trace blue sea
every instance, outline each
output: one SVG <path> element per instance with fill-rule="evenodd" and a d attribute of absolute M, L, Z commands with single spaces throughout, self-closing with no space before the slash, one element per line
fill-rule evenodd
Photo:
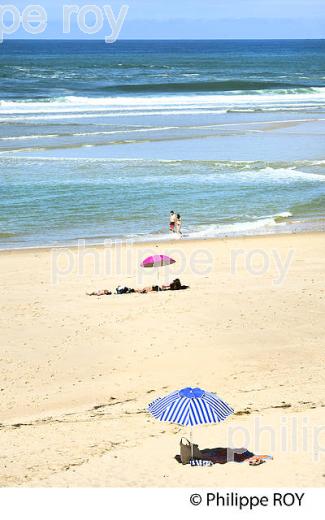
<path fill-rule="evenodd" d="M 325 229 L 325 40 L 285 41 L 119 41 L 112 45 L 99 41 L 7 41 L 0 45 L 0 249 L 17 248 L 76 243 L 78 239 L 86 239 L 90 243 L 101 243 L 104 239 L 161 240 L 168 238 L 168 217 L 170 209 L 182 213 L 184 238 L 203 238 Z"/>

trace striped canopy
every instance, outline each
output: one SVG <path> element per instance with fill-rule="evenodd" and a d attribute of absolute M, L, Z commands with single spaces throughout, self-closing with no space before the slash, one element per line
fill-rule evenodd
<path fill-rule="evenodd" d="M 148 411 L 159 421 L 174 423 L 185 426 L 192 426 L 200 424 L 215 423 L 223 421 L 235 411 L 232 408 L 215 394 L 203 390 L 199 388 L 194 388 L 188 387 L 170 394 L 165 397 L 157 399 L 148 406 Z"/>
<path fill-rule="evenodd" d="M 150 267 L 158 267 L 170 265 L 175 263 L 176 261 L 173 259 L 165 255 L 154 255 L 147 258 L 141 263 L 141 267 L 147 268 Z"/>

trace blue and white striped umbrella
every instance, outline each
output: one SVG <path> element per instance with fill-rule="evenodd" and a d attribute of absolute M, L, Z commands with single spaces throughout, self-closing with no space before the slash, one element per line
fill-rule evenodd
<path fill-rule="evenodd" d="M 222 421 L 235 412 L 232 408 L 215 394 L 203 390 L 199 388 L 194 388 L 188 387 L 172 393 L 163 398 L 159 398 L 154 401 L 148 406 L 148 410 L 157 420 L 167 422 L 174 423 L 185 426 L 192 426 L 200 424 L 217 423 Z"/>

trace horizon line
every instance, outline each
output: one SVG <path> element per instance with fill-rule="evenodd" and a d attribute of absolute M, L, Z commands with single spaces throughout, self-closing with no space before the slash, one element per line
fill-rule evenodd
<path fill-rule="evenodd" d="M 111 45 L 120 41 L 321 41 L 325 40 L 325 36 L 320 38 L 271 38 L 273 37 L 265 38 L 166 38 L 118 38 L 115 42 L 111 43 Z M 2 43 L 9 41 L 74 41 L 84 41 L 105 42 L 104 38 L 5 38 Z"/>

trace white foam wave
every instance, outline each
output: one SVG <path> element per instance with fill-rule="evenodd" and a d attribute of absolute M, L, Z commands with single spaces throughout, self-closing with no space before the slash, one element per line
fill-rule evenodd
<path fill-rule="evenodd" d="M 190 238 L 207 238 L 227 235 L 228 234 L 238 234 L 251 233 L 257 230 L 265 229 L 271 226 L 275 226 L 276 224 L 274 220 L 270 218 L 271 219 L 262 219 L 257 221 L 251 222 L 242 222 L 225 225 L 211 225 L 203 228 L 199 230 L 190 232 L 189 234 Z"/>
<path fill-rule="evenodd" d="M 316 161 L 312 161 L 311 164 L 313 166 L 320 166 L 325 164 L 325 160 L 314 160 Z"/>
<path fill-rule="evenodd" d="M 168 127 L 154 127 L 131 129 L 118 130 L 106 131 L 84 132 L 79 132 L 68 134 L 50 134 L 28 135 L 19 136 L 1 137 L 0 141 L 10 141 L 23 140 L 42 139 L 47 138 L 66 137 L 67 135 L 70 137 L 85 137 L 100 136 L 120 134 L 139 133 L 143 133 L 159 131 L 165 131 L 180 128 L 179 127 L 172 126 Z"/>
<path fill-rule="evenodd" d="M 325 182 L 325 174 L 305 172 L 297 170 L 293 167 L 284 168 L 280 168 L 268 166 L 262 168 L 249 163 L 242 165 L 229 164 L 225 169 L 220 170 L 220 165 L 216 163 L 217 171 L 213 172 L 210 170 L 203 173 L 190 173 L 190 180 L 191 184 L 214 184 L 221 185 L 238 183 L 251 185 L 290 184 L 298 182 Z M 187 173 L 175 173 L 173 177 L 174 182 L 183 181 L 189 178 Z M 163 182 L 169 182 L 168 178 L 160 180 Z"/>
<path fill-rule="evenodd" d="M 325 175 L 319 174 L 300 171 L 293 168 L 277 168 L 267 167 L 260 170 L 256 170 L 256 175 L 258 179 L 262 180 L 271 181 L 269 180 L 276 181 L 286 182 L 297 181 L 312 181 L 325 182 Z"/>
<path fill-rule="evenodd" d="M 129 129 L 117 130 L 107 131 L 87 132 L 83 132 L 71 134 L 74 136 L 80 136 L 82 137 L 106 135 L 122 134 L 133 133 L 143 133 L 159 131 L 166 131 L 180 128 L 176 126 L 165 126 L 163 127 L 153 127 L 143 128 Z"/>
<path fill-rule="evenodd" d="M 39 135 L 28 135 L 18 136 L 2 137 L 1 136 L 0 141 L 7 141 L 26 140 L 35 139 L 48 138 L 52 138 L 59 137 L 59 134 L 41 134 Z"/>
<path fill-rule="evenodd" d="M 254 221 L 240 222 L 229 224 L 214 224 L 202 226 L 199 225 L 190 229 L 183 229 L 185 239 L 202 239 L 215 238 L 229 236 L 235 236 L 254 235 L 260 233 L 274 232 L 275 229 L 279 229 L 286 224 L 277 224 L 273 218 L 265 218 Z M 181 237 L 167 233 L 161 233 L 159 234 L 154 233 L 146 235 L 139 235 L 131 234 L 126 237 L 138 242 L 164 241 L 173 239 L 177 240 Z"/>
<path fill-rule="evenodd" d="M 190 230 L 188 236 L 190 238 L 209 238 L 226 236 L 231 235 L 237 236 L 244 235 L 253 235 L 257 233 L 264 233 L 273 232 L 277 229 L 285 227 L 287 222 L 277 222 L 275 218 L 281 216 L 284 218 L 288 218 L 292 215 L 288 212 L 284 212 L 276 215 L 265 218 L 261 218 L 253 221 L 237 222 L 229 224 L 215 224 L 207 226 L 200 226 L 200 228 L 195 230 Z"/>
<path fill-rule="evenodd" d="M 285 230 L 286 222 L 277 222 L 276 217 L 288 218 L 293 215 L 289 212 L 282 212 L 266 217 L 261 217 L 252 221 L 236 222 L 229 224 L 221 224 L 199 225 L 189 229 L 184 229 L 184 238 L 191 239 L 204 239 L 231 236 L 240 236 L 262 234 L 272 233 Z M 133 235 L 128 237 L 137 241 L 168 240 L 179 237 L 163 233 L 165 234 L 150 234 L 146 236 Z"/>
<path fill-rule="evenodd" d="M 325 87 L 312 88 L 305 92 L 289 90 L 285 91 L 272 90 L 268 91 L 256 91 L 252 92 L 242 91 L 220 94 L 198 95 L 181 95 L 177 94 L 165 96 L 122 96 L 98 98 L 69 96 L 61 98 L 55 98 L 46 102 L 34 101 L 10 101 L 4 100 L 0 101 L 0 115 L 38 114 L 77 113 L 105 111 L 114 112 L 130 111 L 135 112 L 146 110 L 183 110 L 222 109 L 241 108 L 245 109 L 254 108 L 266 109 L 274 107 L 280 108 L 288 108 L 301 105 L 314 106 L 325 103 Z"/>
<path fill-rule="evenodd" d="M 225 114 L 228 110 L 183 110 L 180 106 L 179 108 L 175 107 L 175 110 L 138 112 L 137 111 L 131 112 L 108 112 L 84 113 L 66 113 L 62 114 L 54 113 L 50 113 L 46 115 L 22 115 L 19 117 L 15 116 L 1 117 L 1 109 L 0 112 L 0 122 L 17 122 L 41 120 L 63 120 L 67 119 L 69 120 L 78 119 L 82 120 L 97 117 L 112 117 L 119 118 L 123 117 L 142 116 L 179 115 L 177 114 L 186 115 L 196 115 L 209 113 L 210 114 Z"/>
<path fill-rule="evenodd" d="M 283 213 L 278 213 L 274 216 L 277 217 L 287 218 L 292 217 L 292 213 L 288 212 L 281 212 Z"/>

